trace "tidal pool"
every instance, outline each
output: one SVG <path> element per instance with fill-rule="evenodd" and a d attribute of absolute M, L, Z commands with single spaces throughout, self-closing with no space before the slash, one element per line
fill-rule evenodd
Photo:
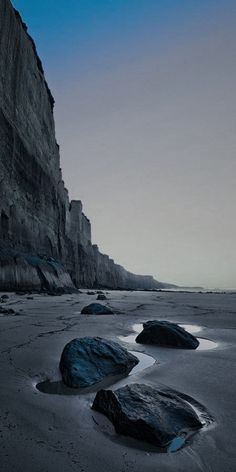
<path fill-rule="evenodd" d="M 86 394 L 91 392 L 95 392 L 102 388 L 110 387 L 117 383 L 117 381 L 123 381 L 132 375 L 138 373 L 151 366 L 155 364 L 156 361 L 153 357 L 138 351 L 128 351 L 139 359 L 139 363 L 130 371 L 128 375 L 109 376 L 103 380 L 103 381 L 85 388 L 70 388 L 65 385 L 60 377 L 59 372 L 56 379 L 50 379 L 40 382 L 35 385 L 36 389 L 43 393 L 59 395 L 77 395 Z"/>
<path fill-rule="evenodd" d="M 136 343 L 136 338 L 139 333 L 143 330 L 143 324 L 141 323 L 137 323 L 132 326 L 132 328 L 134 332 L 131 334 L 127 336 L 119 336 L 119 339 L 124 342 L 131 343 Z M 197 337 L 198 341 L 199 341 L 199 345 L 196 350 L 200 351 L 204 350 L 208 350 L 215 349 L 218 345 L 219 344 L 206 338 Z M 179 323 L 179 325 L 187 331 L 192 334 L 199 332 L 203 329 L 202 327 L 197 325 L 185 324 Z M 165 346 L 159 346 L 160 348 Z M 172 348 L 170 347 L 168 346 L 168 348 Z"/>
<path fill-rule="evenodd" d="M 155 364 L 156 360 L 151 356 L 137 351 L 129 351 L 130 353 L 134 355 L 139 359 L 139 363 L 133 368 L 129 374 L 129 376 L 140 372 L 147 368 L 148 368 Z"/>

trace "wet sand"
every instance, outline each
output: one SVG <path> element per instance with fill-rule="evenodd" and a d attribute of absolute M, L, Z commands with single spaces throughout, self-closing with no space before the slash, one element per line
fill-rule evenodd
<path fill-rule="evenodd" d="M 80 315 L 83 306 L 96 300 L 96 295 L 88 296 L 85 291 L 79 294 L 56 296 L 33 295 L 33 300 L 14 294 L 9 294 L 9 300 L 0 306 L 12 308 L 19 314 L 0 315 L 0 372 L 1 378 L 0 401 L 0 428 L 1 472 L 52 472 L 57 471 L 98 472 L 140 472 L 173 471 L 236 472 L 236 410 L 235 397 L 236 385 L 235 374 L 236 352 L 236 294 L 224 294 L 140 292 L 109 292 L 106 304 L 117 311 L 117 315 Z M 165 385 L 191 397 L 207 411 L 211 423 L 194 436 L 188 445 L 176 452 L 159 454 L 147 445 L 117 435 L 111 423 L 104 416 L 90 409 L 96 391 L 91 391 L 81 394 L 54 389 L 53 393 L 44 393 L 36 388 L 38 383 L 47 381 L 60 384 L 58 365 L 62 349 L 67 342 L 76 337 L 89 335 L 105 337 L 119 342 L 131 351 L 137 351 L 155 358 L 124 379 L 112 379 L 112 388 L 132 382 L 145 383 L 154 387 Z M 212 349 L 195 351 L 154 347 L 126 342 L 125 337 L 134 334 L 132 326 L 150 319 L 165 319 L 182 324 L 198 326 L 202 329 L 194 334 L 199 338 L 208 339 L 218 344 Z M 143 356 L 144 362 L 149 360 Z"/>

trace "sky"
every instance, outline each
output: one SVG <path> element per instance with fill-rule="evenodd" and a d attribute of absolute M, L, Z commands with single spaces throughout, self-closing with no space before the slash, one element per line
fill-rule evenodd
<path fill-rule="evenodd" d="M 55 119 L 57 140 L 60 146 L 63 176 L 71 198 L 82 200 L 85 212 L 92 224 L 92 238 L 102 251 L 133 272 L 152 275 L 159 280 L 182 285 L 227 288 L 236 288 L 236 220 L 235 216 L 236 188 L 236 92 L 236 0 L 46 0 L 14 0 L 13 4 L 20 12 L 35 42 L 44 67 L 46 77 L 55 99 Z"/>

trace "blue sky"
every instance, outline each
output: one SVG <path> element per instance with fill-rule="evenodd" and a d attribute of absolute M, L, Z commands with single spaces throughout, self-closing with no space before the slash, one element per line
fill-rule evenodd
<path fill-rule="evenodd" d="M 160 279 L 181 284 L 227 287 L 236 287 L 236 266 L 235 243 L 236 236 L 235 211 L 236 140 L 235 135 L 236 109 L 235 85 L 236 79 L 236 31 L 236 2 L 232 0 L 50 0 L 44 1 L 14 0 L 14 5 L 21 13 L 36 44 L 45 69 L 46 77 L 56 101 L 55 110 L 56 132 L 61 151 L 61 160 L 64 178 L 72 198 L 82 198 L 84 209 L 92 221 L 93 239 L 102 250 L 129 269 L 138 273 L 149 273 Z"/>
<path fill-rule="evenodd" d="M 106 53 L 112 55 L 116 61 L 116 54 L 137 54 L 141 52 L 145 53 L 148 47 L 154 50 L 171 47 L 173 42 L 180 42 L 197 32 L 199 28 L 208 28 L 211 14 L 214 23 L 214 16 L 223 4 L 213 0 L 207 1 L 185 0 L 98 0 L 94 1 L 88 0 L 48 0 L 44 2 L 36 0 L 30 2 L 26 0 L 14 0 L 13 4 L 19 10 L 27 24 L 30 32 L 36 41 L 37 47 L 45 65 L 50 71 L 51 67 L 57 65 L 58 61 L 65 61 L 69 66 L 76 56 L 81 61 L 85 61 L 88 68 L 93 65 L 96 55 L 104 61 Z M 88 63 L 91 58 L 93 63 Z"/>

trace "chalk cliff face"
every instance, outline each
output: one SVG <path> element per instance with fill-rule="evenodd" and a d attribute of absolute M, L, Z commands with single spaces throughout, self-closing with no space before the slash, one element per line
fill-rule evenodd
<path fill-rule="evenodd" d="M 89 221 L 82 211 L 82 202 L 70 200 L 61 175 L 59 149 L 55 136 L 53 112 L 54 101 L 45 79 L 42 66 L 33 41 L 27 33 L 27 28 L 8 0 L 0 0 L 0 178 L 0 290 L 12 289 L 58 290 L 71 289 L 75 286 L 122 288 L 152 288 L 162 286 L 151 277 L 133 275 L 126 271 L 107 256 L 100 253 L 97 246 L 91 244 L 91 227 Z"/>

